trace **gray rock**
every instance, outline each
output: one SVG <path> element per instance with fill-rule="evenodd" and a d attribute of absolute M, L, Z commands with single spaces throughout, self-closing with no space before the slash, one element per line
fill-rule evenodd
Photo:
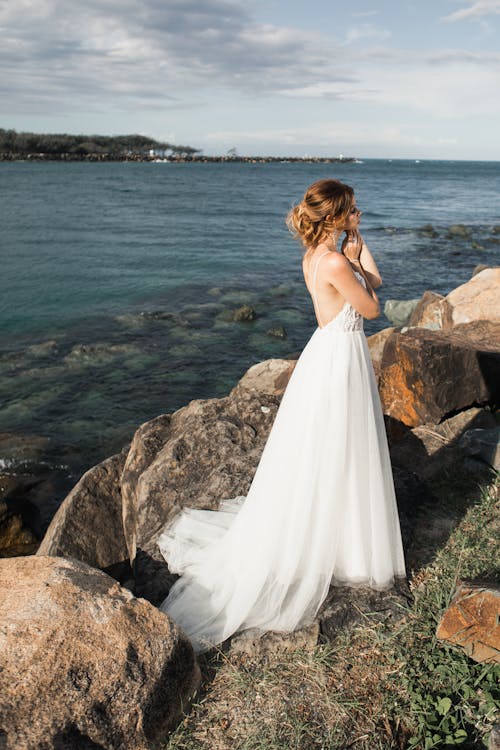
<path fill-rule="evenodd" d="M 46 532 L 36 555 L 72 557 L 95 567 L 104 569 L 127 561 L 127 550 L 123 528 L 120 481 L 128 446 L 121 453 L 111 457 L 87 471 L 81 478 L 57 510 Z"/>
<path fill-rule="evenodd" d="M 463 434 L 459 442 L 459 446 L 469 455 L 479 457 L 495 469 L 500 472 L 500 426 L 496 426 L 488 429 L 469 429 Z"/>
<path fill-rule="evenodd" d="M 428 237 L 430 237 L 434 238 L 438 236 L 438 233 L 431 224 L 428 224 L 421 227 L 420 228 L 420 233 Z"/>
<path fill-rule="evenodd" d="M 402 439 L 390 445 L 391 457 L 394 467 L 401 467 L 411 470 L 424 479 L 430 479 L 438 474 L 444 469 L 450 470 L 454 465 L 463 465 L 464 452 L 460 445 L 460 439 L 464 432 L 473 428 L 490 428 L 495 426 L 495 418 L 490 410 L 472 407 L 436 424 L 430 423 L 415 427 L 406 433 Z"/>
<path fill-rule="evenodd" d="M 152 743 L 164 740 L 166 733 L 177 723 L 200 681 L 200 674 L 189 639 L 171 619 L 142 599 L 138 599 L 108 576 L 83 563 L 63 558 L 31 556 L 0 561 L 0 712 L 3 749 L 8 750 L 81 750 L 85 748 L 100 748 L 108 750 L 150 750 Z"/>
<path fill-rule="evenodd" d="M 452 237 L 460 237 L 465 239 L 471 237 L 471 230 L 463 224 L 452 224 L 448 229 L 448 235 Z"/>
<path fill-rule="evenodd" d="M 269 336 L 274 337 L 282 339 L 286 339 L 287 338 L 287 334 L 285 328 L 282 326 L 275 326 L 270 328 L 265 332 Z"/>
<path fill-rule="evenodd" d="M 414 310 L 420 302 L 420 298 L 416 299 L 406 300 L 386 300 L 384 307 L 384 315 L 396 326 L 402 326 L 408 323 Z"/>
<path fill-rule="evenodd" d="M 409 327 L 421 327 L 436 330 L 442 329 L 448 327 L 451 322 L 451 309 L 445 297 L 432 291 L 426 291 L 415 308 L 408 322 Z"/>

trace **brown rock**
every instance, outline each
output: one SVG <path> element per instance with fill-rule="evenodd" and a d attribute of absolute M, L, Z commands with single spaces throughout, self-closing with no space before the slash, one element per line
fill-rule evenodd
<path fill-rule="evenodd" d="M 121 475 L 127 453 L 123 452 L 109 458 L 87 471 L 64 500 L 54 516 L 39 547 L 37 555 L 71 557 L 98 568 L 105 568 L 127 560 L 127 551 L 123 529 L 120 483 Z"/>
<path fill-rule="evenodd" d="M 384 413 L 393 419 L 411 427 L 431 422 L 435 423 L 450 414 L 478 404 L 498 403 L 500 399 L 500 327 L 494 328 L 495 335 L 486 341 L 483 333 L 474 335 L 474 324 L 459 332 L 432 331 L 422 328 L 411 328 L 404 333 L 395 331 L 388 337 L 384 348 L 381 366 L 380 392 Z"/>
<path fill-rule="evenodd" d="M 410 317 L 408 324 L 409 327 L 422 327 L 432 329 L 438 329 L 449 328 L 451 325 L 451 310 L 446 298 L 441 295 L 431 291 L 426 291 Z"/>
<path fill-rule="evenodd" d="M 487 588 L 470 584 L 463 584 L 457 590 L 450 605 L 445 612 L 438 626 L 436 635 L 438 639 L 443 640 L 461 647 L 473 659 L 479 662 L 500 663 L 500 626 L 499 622 L 500 604 L 500 589 L 491 587 Z"/>
<path fill-rule="evenodd" d="M 430 291 L 425 292 L 420 302 L 414 311 L 408 323 L 409 327 L 419 327 L 448 330 L 460 325 L 480 321 L 500 322 L 500 268 L 477 267 L 474 271 L 472 278 L 452 291 L 445 297 Z"/>
<path fill-rule="evenodd" d="M 171 620 L 144 600 L 138 599 L 108 576 L 83 563 L 63 558 L 31 556 L 0 561 L 0 715 L 3 747 L 7 750 L 79 750 L 90 747 L 111 750 L 147 750 L 174 726 L 199 683 L 199 671 L 189 640 Z"/>
<path fill-rule="evenodd" d="M 287 385 L 291 375 L 295 367 L 296 361 L 280 359 L 269 359 L 254 365 L 249 368 L 231 391 L 229 397 L 235 397 L 240 396 L 244 392 L 255 393 L 259 393 L 263 395 L 274 396 L 281 398 Z"/>
<path fill-rule="evenodd" d="M 395 329 L 394 327 L 387 327 L 376 333 L 368 337 L 367 336 L 367 341 L 377 381 L 380 374 L 380 368 L 384 347 L 387 340 L 391 334 Z"/>
<path fill-rule="evenodd" d="M 485 320 L 500 323 L 500 267 L 495 268 L 488 268 L 473 276 L 469 281 L 453 290 L 448 294 L 446 299 L 452 310 L 452 325 L 455 326 L 462 323 L 468 323 L 478 320 Z"/>
<path fill-rule="evenodd" d="M 222 499 L 236 496 L 247 492 L 278 408 L 280 398 L 241 388 L 235 396 L 218 399 L 194 400 L 168 418 L 164 431 L 157 427 L 158 420 L 143 425 L 134 436 L 123 474 L 122 489 L 126 536 L 130 557 L 135 560 L 134 571 L 136 583 L 135 592 L 145 596 L 152 602 L 159 603 L 166 594 L 164 587 L 167 581 L 159 576 L 153 581 L 151 577 L 151 559 L 166 565 L 156 545 L 156 541 L 163 527 L 184 505 L 192 507 L 217 508 Z M 149 439 L 158 429 L 164 434 L 161 439 Z"/>
<path fill-rule="evenodd" d="M 250 368 L 227 397 L 219 399 L 194 400 L 171 415 L 163 415 L 141 426 L 134 436 L 122 475 L 123 518 L 126 542 L 130 558 L 134 563 L 135 593 L 145 597 L 154 604 L 160 604 L 174 579 L 156 545 L 156 541 L 163 527 L 184 505 L 192 507 L 217 508 L 221 499 L 247 493 L 278 408 L 281 397 L 295 365 L 292 360 L 268 360 Z"/>

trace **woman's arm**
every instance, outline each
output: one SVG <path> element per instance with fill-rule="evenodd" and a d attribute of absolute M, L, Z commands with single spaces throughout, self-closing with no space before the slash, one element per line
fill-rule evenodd
<path fill-rule="evenodd" d="M 382 279 L 375 261 L 364 240 L 362 240 L 362 249 L 359 258 L 360 264 L 371 285 L 374 289 L 380 287 L 382 284 Z"/>
<path fill-rule="evenodd" d="M 361 271 L 374 290 L 382 285 L 382 279 L 376 263 L 361 234 L 357 230 L 347 233 L 341 247 L 341 251 L 355 267 L 356 269 Z"/>
<path fill-rule="evenodd" d="M 325 277 L 328 282 L 337 289 L 344 299 L 365 318 L 370 319 L 374 319 L 380 315 L 380 307 L 378 298 L 372 287 L 365 271 L 361 267 L 360 271 L 364 276 L 366 283 L 366 288 L 359 282 L 354 273 L 353 266 L 349 260 L 339 253 L 331 253 L 325 264 Z"/>

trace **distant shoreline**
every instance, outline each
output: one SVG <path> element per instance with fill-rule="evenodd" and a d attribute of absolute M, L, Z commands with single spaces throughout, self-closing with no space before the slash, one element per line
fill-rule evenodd
<path fill-rule="evenodd" d="M 0 162 L 13 162 L 17 161 L 44 162 L 52 161 L 57 162 L 140 162 L 163 163 L 257 163 L 352 163 L 358 161 L 355 157 L 297 157 L 259 156 L 233 156 L 175 155 L 162 157 L 140 154 L 131 154 L 127 155 L 92 153 L 79 155 L 68 153 L 55 154 L 47 153 L 27 153 L 23 154 L 7 152 L 2 152 L 0 156 Z"/>

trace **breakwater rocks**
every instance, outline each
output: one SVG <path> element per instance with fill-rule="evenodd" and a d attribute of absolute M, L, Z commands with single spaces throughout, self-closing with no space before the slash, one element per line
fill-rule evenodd
<path fill-rule="evenodd" d="M 174 725 L 200 677 L 190 645 L 175 624 L 156 608 L 176 578 L 170 571 L 155 545 L 162 528 L 184 506 L 216 509 L 221 499 L 246 494 L 296 360 L 271 359 L 252 366 L 225 398 L 195 399 L 173 413 L 160 415 L 139 427 L 128 446 L 84 474 L 57 511 L 36 554 L 0 560 L 3 596 L 0 635 L 4 642 L 0 679 L 2 742 L 7 749 L 37 746 L 48 748 L 93 746 L 111 748 L 143 747 Z M 445 297 L 426 294 L 417 305 L 407 326 L 389 328 L 368 338 L 387 423 L 405 549 L 415 544 L 415 519 L 422 504 L 436 502 L 425 483 L 445 469 L 475 471 L 497 460 L 500 350 L 499 268 L 485 269 Z M 409 595 L 404 585 L 387 593 L 333 589 L 322 606 L 314 627 L 292 637 L 312 646 L 320 633 L 327 639 L 369 614 L 381 620 L 396 621 Z M 234 647 L 243 650 L 263 648 L 264 641 L 244 632 L 234 638 Z M 35 688 L 56 706 L 50 713 L 36 707 Z M 287 634 L 273 634 L 266 647 L 287 641 Z"/>
<path fill-rule="evenodd" d="M 163 163 L 297 163 L 325 164 L 358 162 L 355 157 L 285 157 L 263 156 L 237 156 L 225 155 L 207 156 L 199 154 L 190 155 L 186 154 L 163 156 L 152 155 L 147 153 L 125 153 L 121 154 L 105 153 L 56 153 L 32 152 L 20 153 L 4 151 L 0 153 L 0 161 L 52 161 L 75 162 L 140 162 Z"/>

